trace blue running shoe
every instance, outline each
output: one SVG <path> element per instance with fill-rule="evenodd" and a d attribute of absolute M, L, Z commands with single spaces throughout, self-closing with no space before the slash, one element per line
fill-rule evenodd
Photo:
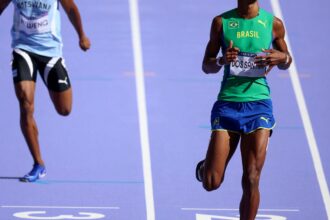
<path fill-rule="evenodd" d="M 45 166 L 37 164 L 34 164 L 33 167 L 33 169 L 21 179 L 21 181 L 26 182 L 35 182 L 37 180 L 46 176 L 46 170 Z"/>
<path fill-rule="evenodd" d="M 201 174 L 203 167 L 204 169 L 204 164 L 205 160 L 203 160 L 199 162 L 196 167 L 195 173 L 196 179 L 200 182 L 204 181 L 203 180 L 202 173 Z"/>

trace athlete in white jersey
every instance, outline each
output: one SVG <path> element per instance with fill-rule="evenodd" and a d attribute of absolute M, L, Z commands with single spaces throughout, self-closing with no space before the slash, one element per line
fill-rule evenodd
<path fill-rule="evenodd" d="M 12 71 L 16 95 L 19 102 L 20 110 L 20 121 L 21 129 L 26 141 L 34 161 L 33 169 L 26 175 L 22 179 L 23 181 L 32 182 L 46 175 L 45 165 L 41 155 L 38 138 L 38 131 L 36 123 L 34 119 L 34 101 L 35 85 L 38 71 L 48 89 L 51 99 L 57 111 L 60 115 L 67 116 L 71 112 L 72 102 L 72 91 L 70 81 L 64 63 L 62 56 L 62 41 L 60 29 L 60 21 L 59 4 L 61 4 L 75 29 L 79 37 L 79 44 L 82 50 L 87 51 L 90 47 L 90 42 L 84 32 L 79 11 L 73 0 L 0 0 L 0 15 L 7 6 L 12 2 L 14 7 L 14 16 L 12 30 L 11 29 L 13 54 Z"/>

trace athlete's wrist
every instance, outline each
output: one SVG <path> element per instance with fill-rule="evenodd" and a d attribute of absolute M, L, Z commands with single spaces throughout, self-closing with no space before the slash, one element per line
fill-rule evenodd
<path fill-rule="evenodd" d="M 221 67 L 225 64 L 223 58 L 224 57 L 220 57 L 216 58 L 216 65 L 220 67 Z"/>
<path fill-rule="evenodd" d="M 287 53 L 285 53 L 285 58 L 284 65 L 288 65 L 290 61 L 290 55 Z"/>

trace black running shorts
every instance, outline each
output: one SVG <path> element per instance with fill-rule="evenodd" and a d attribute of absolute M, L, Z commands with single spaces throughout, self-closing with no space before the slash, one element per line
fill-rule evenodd
<path fill-rule="evenodd" d="M 70 88 L 71 84 L 68 75 L 64 62 L 63 58 L 59 57 L 48 57 L 39 55 L 20 49 L 14 49 L 13 54 L 12 71 L 14 83 L 17 83 L 23 81 L 32 81 L 36 82 L 37 78 L 37 72 L 39 72 L 45 84 L 49 90 L 57 92 L 61 92 L 66 90 Z"/>

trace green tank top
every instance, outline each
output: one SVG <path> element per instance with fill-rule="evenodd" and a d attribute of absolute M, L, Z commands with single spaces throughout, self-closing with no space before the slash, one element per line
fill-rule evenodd
<path fill-rule="evenodd" d="M 219 100 L 238 102 L 243 102 L 261 100 L 270 98 L 270 90 L 265 77 L 263 75 L 265 71 L 265 68 L 258 68 L 254 63 L 254 58 L 257 54 L 262 53 L 262 49 L 269 49 L 271 45 L 272 41 L 273 20 L 274 16 L 262 9 L 259 9 L 259 15 L 251 19 L 245 19 L 238 16 L 236 8 L 221 15 L 223 26 L 223 33 L 222 52 L 224 53 L 229 45 L 231 39 L 233 42 L 233 47 L 238 47 L 240 51 L 238 59 L 230 64 L 224 66 L 224 74 L 218 99 Z"/>

